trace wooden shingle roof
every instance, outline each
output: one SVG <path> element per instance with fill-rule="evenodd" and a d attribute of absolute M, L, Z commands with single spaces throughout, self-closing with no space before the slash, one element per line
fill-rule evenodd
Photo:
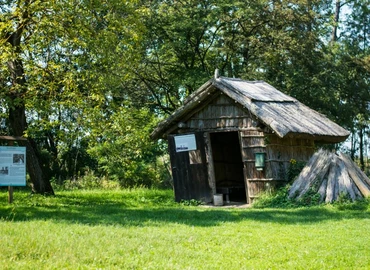
<path fill-rule="evenodd" d="M 282 138 L 290 134 L 298 134 L 311 136 L 320 140 L 331 142 L 338 142 L 343 141 L 349 136 L 349 132 L 329 119 L 324 115 L 317 112 L 304 105 L 294 98 L 287 95 L 279 91 L 264 81 L 248 81 L 237 79 L 224 77 L 212 78 L 207 82 L 185 100 L 183 105 L 178 109 L 169 117 L 160 123 L 150 136 L 154 139 L 159 138 L 166 134 L 166 131 L 181 121 L 184 116 L 192 113 L 203 100 L 207 99 L 209 95 L 217 91 L 221 91 L 228 96 L 240 104 L 275 133 Z"/>

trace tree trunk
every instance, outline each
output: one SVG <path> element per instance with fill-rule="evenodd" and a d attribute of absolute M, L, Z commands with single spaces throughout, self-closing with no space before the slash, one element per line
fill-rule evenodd
<path fill-rule="evenodd" d="M 23 63 L 20 56 L 21 52 L 21 47 L 22 35 L 28 20 L 28 14 L 26 10 L 22 16 L 22 20 L 14 32 L 7 35 L 6 38 L 7 42 L 11 45 L 15 52 L 16 58 L 8 61 L 8 67 L 11 77 L 11 87 L 7 95 L 7 102 L 9 113 L 8 119 L 12 135 L 17 136 L 23 136 L 27 128 L 25 102 L 25 95 L 27 91 L 27 83 L 24 70 Z M 42 168 L 40 157 L 36 143 L 31 137 L 25 142 L 20 142 L 20 144 L 26 146 L 27 156 L 27 170 L 32 183 L 32 191 L 36 193 L 55 195 L 49 180 L 45 178 Z"/>
<path fill-rule="evenodd" d="M 365 168 L 364 159 L 364 131 L 365 127 L 364 126 L 360 126 L 359 133 L 359 140 L 360 138 L 359 146 L 360 162 L 360 167 L 363 172 Z"/>
<path fill-rule="evenodd" d="M 352 133 L 351 138 L 351 144 L 350 155 L 352 160 L 355 160 L 356 147 L 357 141 L 355 137 L 357 135 L 355 135 L 356 133 L 354 129 L 352 129 L 351 132 Z"/>
<path fill-rule="evenodd" d="M 337 0 L 336 3 L 335 9 L 334 20 L 333 28 L 331 41 L 334 42 L 338 41 L 337 40 L 337 32 L 338 28 L 339 20 L 341 5 L 340 0 Z"/>
<path fill-rule="evenodd" d="M 40 156 L 38 150 L 37 145 L 32 138 L 28 138 L 28 140 L 19 142 L 22 146 L 26 146 L 27 156 L 27 170 L 31 180 L 32 184 L 32 192 L 37 193 L 54 195 L 54 192 L 49 180 L 50 179 L 45 179 L 40 160 Z M 27 126 L 24 101 L 16 94 L 10 94 L 9 111 L 9 122 L 12 133 L 12 135 L 17 136 L 23 136 Z"/>

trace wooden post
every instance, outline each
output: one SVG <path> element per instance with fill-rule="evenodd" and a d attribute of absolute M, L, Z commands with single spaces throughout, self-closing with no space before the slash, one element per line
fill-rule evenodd
<path fill-rule="evenodd" d="M 208 172 L 208 182 L 213 194 L 212 195 L 212 196 L 217 193 L 216 190 L 216 183 L 215 179 L 214 166 L 212 149 L 211 144 L 210 134 L 209 132 L 205 132 L 204 135 L 204 137 L 206 149 L 207 168 Z"/>
<path fill-rule="evenodd" d="M 13 203 L 13 186 L 8 186 L 8 193 L 9 191 L 8 196 L 8 202 L 9 204 Z"/>
<path fill-rule="evenodd" d="M 8 202 L 9 204 L 13 203 L 13 186 L 8 186 Z M 12 146 L 14 145 L 14 141 L 9 140 L 8 142 L 8 146 Z"/>

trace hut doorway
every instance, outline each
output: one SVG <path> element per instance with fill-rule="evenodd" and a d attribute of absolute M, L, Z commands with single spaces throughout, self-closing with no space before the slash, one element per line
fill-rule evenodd
<path fill-rule="evenodd" d="M 216 192 L 224 194 L 224 199 L 227 203 L 228 201 L 239 202 L 246 202 L 246 190 L 244 181 L 243 164 L 239 139 L 238 132 L 218 132 L 214 133 L 210 133 L 211 146 L 212 150 L 212 155 L 214 167 L 214 172 L 216 188 Z"/>

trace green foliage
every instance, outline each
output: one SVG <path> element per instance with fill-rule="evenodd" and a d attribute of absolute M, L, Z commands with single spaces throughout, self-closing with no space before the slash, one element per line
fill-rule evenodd
<path fill-rule="evenodd" d="M 289 185 L 286 186 L 281 188 L 275 191 L 263 192 L 265 193 L 260 194 L 259 198 L 257 198 L 253 204 L 253 208 L 285 208 L 294 207 L 294 202 L 288 198 L 288 195 Z"/>
<path fill-rule="evenodd" d="M 321 204 L 321 197 L 316 188 L 312 188 L 312 186 L 302 197 L 297 200 L 296 201 L 298 206 L 313 206 Z"/>
<path fill-rule="evenodd" d="M 291 199 L 288 197 L 290 186 L 291 185 L 287 185 L 275 191 L 263 193 L 253 204 L 253 208 L 288 208 L 307 207 L 316 206 L 321 204 L 320 196 L 317 192 L 317 190 L 311 189 L 307 192 L 299 199 Z"/>
<path fill-rule="evenodd" d="M 62 184 L 55 185 L 55 189 L 70 190 L 80 189 L 85 190 L 96 189 L 105 190 L 117 189 L 121 188 L 119 182 L 107 179 L 106 177 L 99 177 L 95 175 L 93 171 L 86 171 L 84 175 L 81 176 L 76 179 L 65 180 Z"/>
<path fill-rule="evenodd" d="M 365 198 L 361 200 L 352 201 L 348 196 L 339 196 L 341 197 L 337 200 L 339 201 L 334 202 L 333 205 L 336 209 L 343 211 L 349 211 L 347 210 L 356 211 L 365 211 L 370 209 L 370 202 L 369 198 Z"/>
<path fill-rule="evenodd" d="M 315 207 L 319 205 L 326 205 L 322 202 L 320 194 L 317 191 L 318 187 L 311 187 L 301 198 L 297 199 L 289 199 L 288 195 L 290 187 L 290 184 L 275 191 L 266 192 L 261 195 L 253 204 L 253 208 L 286 208 Z M 352 210 L 365 211 L 370 208 L 370 200 L 368 199 L 353 201 L 349 198 L 348 194 L 342 194 L 337 200 L 330 205 L 339 210 Z"/>
<path fill-rule="evenodd" d="M 318 84 L 312 83 L 312 89 L 305 88 L 310 78 L 320 71 L 320 66 L 316 64 L 322 57 L 322 52 L 316 49 L 321 46 L 320 36 L 329 31 L 326 22 L 330 17 L 330 13 L 326 11 L 331 1 L 312 1 L 308 4 L 304 1 L 269 3 L 265 1 L 249 1 L 247 5 L 242 1 L 235 1 L 231 4 L 227 1 L 209 1 L 201 2 L 192 0 L 184 2 L 153 1 L 149 7 L 147 16 L 144 16 L 144 22 L 148 30 L 145 45 L 146 52 L 137 73 L 137 81 L 141 82 L 142 89 L 148 91 L 139 94 L 144 95 L 148 92 L 154 99 L 156 107 L 166 112 L 173 110 L 183 98 L 195 90 L 212 75 L 215 68 L 220 68 L 222 75 L 232 77 L 242 77 L 248 79 L 263 79 L 287 91 L 298 95 L 304 93 L 311 96 L 308 101 L 313 100 L 311 93 Z"/>
<path fill-rule="evenodd" d="M 167 170 L 164 164 L 157 158 L 164 154 L 162 145 L 151 140 L 149 136 L 157 121 L 149 111 L 145 109 L 138 109 L 129 105 L 126 105 L 119 108 L 105 120 L 106 122 L 100 127 L 92 128 L 91 143 L 88 153 L 98 161 L 98 169 L 100 174 L 115 180 L 119 181 L 122 187 L 133 187 L 141 186 L 145 187 L 158 186 L 167 178 Z"/>
<path fill-rule="evenodd" d="M 296 161 L 295 159 L 291 159 L 288 168 L 287 173 L 287 177 L 288 183 L 292 183 L 295 179 L 300 173 L 306 164 L 306 162 L 302 161 Z"/>
<path fill-rule="evenodd" d="M 194 199 L 190 199 L 192 200 L 181 200 L 180 203 L 181 205 L 186 206 L 197 206 L 202 204 L 202 202 Z"/>
<path fill-rule="evenodd" d="M 111 110 L 109 99 L 122 89 L 121 78 L 127 77 L 128 70 L 135 66 L 136 46 L 141 43 L 139 34 L 143 29 L 138 17 L 142 11 L 136 1 L 126 1 L 124 5 L 119 1 L 68 1 L 47 3 L 42 1 L 1 1 L 0 8 L 0 95 L 2 112 L 8 115 L 7 128 L 14 135 L 25 135 L 36 142 L 35 151 L 42 153 L 42 157 L 36 156 L 42 163 L 43 179 L 57 178 L 63 180 L 70 177 L 76 178 L 87 166 L 94 170 L 94 163 L 86 153 L 86 142 L 82 140 L 89 131 L 88 122 L 91 110 L 104 107 L 104 111 Z M 14 109 L 18 109 L 18 117 L 10 117 Z"/>

